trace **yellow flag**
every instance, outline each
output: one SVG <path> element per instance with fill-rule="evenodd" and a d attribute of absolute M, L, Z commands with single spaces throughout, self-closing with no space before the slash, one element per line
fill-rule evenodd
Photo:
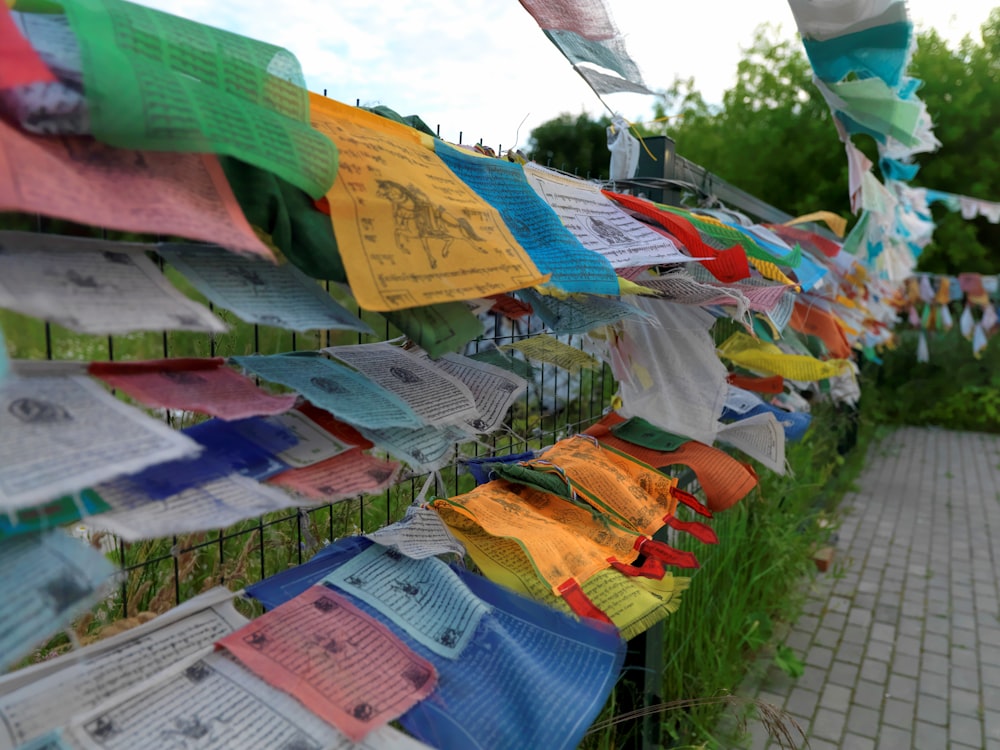
<path fill-rule="evenodd" d="M 803 381 L 814 381 L 824 379 L 838 375 L 849 366 L 847 360 L 837 359 L 822 361 L 809 356 L 786 354 L 775 345 L 753 338 L 747 334 L 735 333 L 718 348 L 719 354 L 742 367 L 767 374 L 780 375 L 790 380 Z"/>
<path fill-rule="evenodd" d="M 434 500 L 431 506 L 450 528 L 470 528 L 470 522 L 492 536 L 507 538 L 517 543 L 529 558 L 538 575 L 550 585 L 552 593 L 558 595 L 560 586 L 570 581 L 583 582 L 599 571 L 610 567 L 609 557 L 630 564 L 638 555 L 636 542 L 643 537 L 595 515 L 565 499 L 522 485 L 515 485 L 499 479 L 478 486 L 470 492 L 447 499 Z"/>
<path fill-rule="evenodd" d="M 389 311 L 430 304 L 476 298 L 542 284 L 547 280 L 509 231 L 499 213 L 459 180 L 429 148 L 428 136 L 406 126 L 321 96 L 310 94 L 310 114 L 313 127 L 332 139 L 340 151 L 338 177 L 327 194 L 334 232 L 350 286 L 360 306 L 373 311 Z"/>
<path fill-rule="evenodd" d="M 570 346 L 547 334 L 541 334 L 514 343 L 501 346 L 501 350 L 518 350 L 528 359 L 553 364 L 575 374 L 585 368 L 596 370 L 601 370 L 601 363 L 596 359 L 582 350 Z"/>
<path fill-rule="evenodd" d="M 658 296 L 659 292 L 652 288 L 640 285 L 621 277 L 618 280 L 620 292 L 623 296 L 630 295 Z"/>
<path fill-rule="evenodd" d="M 594 605 L 611 619 L 626 640 L 631 639 L 679 608 L 681 592 L 688 588 L 690 578 L 674 577 L 669 571 L 660 580 L 637 577 L 629 577 L 614 569 L 605 569 L 596 573 L 581 584 L 582 591 Z M 471 523 L 460 528 L 451 525 L 450 530 L 464 545 L 469 556 L 487 578 L 517 592 L 567 613 L 572 611 L 564 599 L 553 594 L 549 585 L 540 578 L 520 546 L 512 540 L 487 534 Z"/>
<path fill-rule="evenodd" d="M 794 287 L 796 291 L 800 288 L 797 284 L 786 276 L 775 263 L 770 262 L 748 256 L 748 261 L 764 278 Z"/>
<path fill-rule="evenodd" d="M 797 224 L 819 221 L 826 223 L 829 227 L 838 237 L 843 238 L 846 231 L 847 221 L 842 217 L 829 211 L 818 211 L 797 217 L 785 223 L 785 226 L 793 226 Z"/>

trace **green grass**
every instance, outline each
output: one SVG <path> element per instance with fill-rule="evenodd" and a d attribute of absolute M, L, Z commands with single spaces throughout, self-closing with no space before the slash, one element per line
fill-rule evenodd
<path fill-rule="evenodd" d="M 794 473 L 784 477 L 762 470 L 760 488 L 732 509 L 716 515 L 713 526 L 719 537 L 719 545 L 679 544 L 695 551 L 702 566 L 693 576 L 690 588 L 683 595 L 680 610 L 666 619 L 662 696 L 673 704 L 661 716 L 663 734 L 670 747 L 732 747 L 734 739 L 718 730 L 724 714 L 737 712 L 743 720 L 758 707 L 733 695 L 751 667 L 763 668 L 775 658 L 753 665 L 765 648 L 793 672 L 800 655 L 782 652 L 777 641 L 783 624 L 793 622 L 800 613 L 807 582 L 816 572 L 811 553 L 828 540 L 837 523 L 837 505 L 861 469 L 867 447 L 875 433 L 874 425 L 863 421 L 857 445 L 844 457 L 837 452 L 839 438 L 849 428 L 847 417 L 819 404 L 815 409 L 814 426 L 800 443 L 788 445 L 788 459 Z M 638 724 L 632 721 L 616 724 L 589 738 L 588 748 L 620 747 Z M 603 718 L 608 719 L 616 707 L 610 703 Z"/>
<path fill-rule="evenodd" d="M 949 332 L 928 332 L 930 359 L 928 363 L 919 363 L 916 358 L 918 331 L 904 330 L 898 332 L 899 342 L 897 348 L 882 353 L 882 366 L 870 364 L 864 368 L 865 394 L 877 411 L 878 419 L 887 424 L 933 425 L 951 429 L 1000 433 L 1000 345 L 995 337 L 990 339 L 984 351 L 977 357 L 973 354 L 971 343 L 962 337 L 957 326 Z"/>
<path fill-rule="evenodd" d="M 801 582 L 814 571 L 810 553 L 836 525 L 836 503 L 859 469 L 865 446 L 875 432 L 866 424 L 859 447 L 845 459 L 837 453 L 837 440 L 846 428 L 843 416 L 817 405 L 813 428 L 801 443 L 789 446 L 788 457 L 795 476 L 778 477 L 763 469 L 760 489 L 734 508 L 717 516 L 713 524 L 721 544 L 695 549 L 702 566 L 682 598 L 681 610 L 666 620 L 662 694 L 670 707 L 657 719 L 674 747 L 724 744 L 716 729 L 723 712 L 746 710 L 732 695 L 759 653 L 774 642 L 781 623 L 793 621 L 801 606 Z M 283 512 L 244 522 L 228 530 L 118 545 L 109 556 L 128 571 L 112 596 L 73 625 L 72 637 L 62 634 L 34 652 L 26 664 L 69 649 L 71 640 L 87 642 L 158 613 L 217 584 L 237 589 L 302 562 L 326 542 L 364 530 L 369 531 L 400 518 L 424 482 L 419 476 L 380 494 L 311 509 L 305 513 Z M 322 332 L 305 335 L 242 323 L 225 311 L 219 313 L 232 329 L 218 336 L 180 332 L 104 337 L 82 335 L 2 310 L 0 320 L 12 357 L 25 359 L 116 360 L 268 354 L 370 340 L 351 333 Z M 509 432 L 490 438 L 497 453 L 516 452 L 548 443 L 599 418 L 616 386 L 609 374 L 584 372 L 580 396 L 553 413 L 542 413 L 537 404 L 524 399 L 514 407 L 507 421 Z M 587 737 L 584 748 L 619 748 L 640 724 L 622 716 L 623 695 L 613 695 L 599 720 L 604 726 Z M 453 495 L 471 489 L 471 477 L 448 468 L 434 493 Z M 399 334 L 379 316 L 365 313 L 362 317 L 385 339 Z M 168 267 L 170 280 L 195 300 L 205 301 Z M 794 670 L 795 654 L 780 653 L 781 660 Z M 462 448 L 464 454 L 482 453 L 482 448 L 471 444 Z M 259 613 L 250 605 L 243 605 L 250 616 Z"/>

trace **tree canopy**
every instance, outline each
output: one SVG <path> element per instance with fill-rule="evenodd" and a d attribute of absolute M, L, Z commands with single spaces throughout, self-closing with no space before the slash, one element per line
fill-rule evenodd
<path fill-rule="evenodd" d="M 564 113 L 532 130 L 528 156 L 540 164 L 587 178 L 607 179 L 609 175 L 610 154 L 607 148 L 606 128 L 611 124 L 611 118 L 605 117 L 593 120 L 585 114 L 573 115 Z"/>
<path fill-rule="evenodd" d="M 657 116 L 669 116 L 665 130 L 677 143 L 677 152 L 769 203 L 794 215 L 827 208 L 850 218 L 847 161 L 825 101 L 812 83 L 812 70 L 799 42 L 781 38 L 773 25 L 760 25 L 737 68 L 736 84 L 724 93 L 721 105 L 708 105 L 691 80 L 676 80 L 657 105 Z M 925 82 L 920 93 L 932 117 L 941 149 L 918 157 L 921 170 L 911 184 L 1000 202 L 1000 38 L 1000 10 L 995 8 L 982 28 L 982 41 L 967 37 L 956 45 L 948 45 L 934 29 L 919 34 L 909 73 Z M 562 170 L 596 178 L 607 176 L 609 163 L 605 131 L 610 119 L 565 114 L 534 129 L 529 147 L 531 158 Z M 938 225 L 934 240 L 921 257 L 920 268 L 935 272 L 1000 272 L 1000 227 L 980 218 L 969 222 L 939 206 L 933 211 Z M 876 162 L 875 142 L 856 136 L 854 143 Z"/>

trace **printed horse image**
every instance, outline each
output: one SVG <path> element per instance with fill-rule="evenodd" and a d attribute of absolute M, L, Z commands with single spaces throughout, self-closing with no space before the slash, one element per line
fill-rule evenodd
<path fill-rule="evenodd" d="M 438 259 L 432 249 L 431 240 L 442 240 L 439 252 L 441 258 L 447 257 L 452 243 L 456 240 L 467 240 L 481 253 L 485 254 L 489 251 L 478 244 L 484 241 L 476 232 L 465 217 L 455 217 L 443 206 L 432 203 L 422 191 L 412 185 L 405 186 L 394 181 L 378 180 L 378 196 L 392 202 L 394 219 L 396 224 L 395 237 L 397 245 L 405 254 L 410 254 L 409 240 L 419 240 L 427 257 L 431 268 L 436 268 Z"/>

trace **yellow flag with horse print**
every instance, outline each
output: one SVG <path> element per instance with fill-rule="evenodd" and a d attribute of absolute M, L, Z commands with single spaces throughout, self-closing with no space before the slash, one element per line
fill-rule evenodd
<path fill-rule="evenodd" d="M 508 229 L 497 210 L 485 202 L 451 172 L 433 152 L 432 138 L 404 125 L 312 93 L 309 111 L 313 127 L 330 137 L 340 150 L 340 172 L 327 194 L 332 224 L 350 286 L 360 306 L 371 311 L 388 311 L 445 302 L 472 299 L 537 285 L 547 280 Z"/>

